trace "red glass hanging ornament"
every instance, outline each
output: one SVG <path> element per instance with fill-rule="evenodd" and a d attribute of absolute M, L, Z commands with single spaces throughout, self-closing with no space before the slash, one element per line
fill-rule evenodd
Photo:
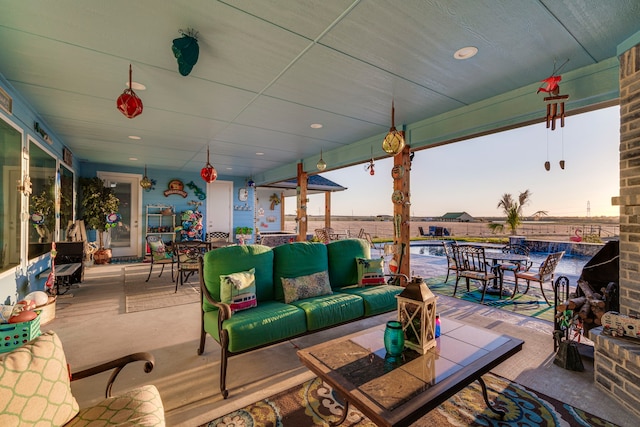
<path fill-rule="evenodd" d="M 214 182 L 217 178 L 217 173 L 216 169 L 212 166 L 209 160 L 209 147 L 207 150 L 207 162 L 204 168 L 201 169 L 201 176 L 205 182 L 210 183 Z"/>
<path fill-rule="evenodd" d="M 118 110 L 122 112 L 127 118 L 133 118 L 141 114 L 143 110 L 143 104 L 141 100 L 135 93 L 132 89 L 132 68 L 130 63 L 129 76 L 129 86 L 118 98 L 116 103 Z"/>

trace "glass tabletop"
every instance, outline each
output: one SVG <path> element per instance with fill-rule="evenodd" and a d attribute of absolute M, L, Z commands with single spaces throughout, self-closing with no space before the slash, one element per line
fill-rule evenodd
<path fill-rule="evenodd" d="M 315 349 L 310 349 L 309 354 L 327 367 L 343 381 L 346 387 L 352 387 L 390 412 L 420 394 L 442 383 L 500 347 L 512 341 L 510 337 L 443 318 L 441 336 L 436 339 L 437 345 L 423 355 L 406 348 L 401 357 L 394 358 L 387 355 L 383 345 L 384 325 L 354 336 L 346 340 L 337 340 L 332 344 L 319 346 Z"/>

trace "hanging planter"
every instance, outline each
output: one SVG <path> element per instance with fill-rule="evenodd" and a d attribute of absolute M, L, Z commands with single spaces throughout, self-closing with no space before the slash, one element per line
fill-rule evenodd
<path fill-rule="evenodd" d="M 208 183 L 210 183 L 214 182 L 217 178 L 217 173 L 216 169 L 212 166 L 209 160 L 209 147 L 207 150 L 207 162 L 204 168 L 201 169 L 201 176 L 204 181 Z"/>
<path fill-rule="evenodd" d="M 141 114 L 143 110 L 143 105 L 141 100 L 132 89 L 132 68 L 130 63 L 129 76 L 129 86 L 118 98 L 116 103 L 118 110 L 124 114 L 128 118 L 133 118 Z"/>

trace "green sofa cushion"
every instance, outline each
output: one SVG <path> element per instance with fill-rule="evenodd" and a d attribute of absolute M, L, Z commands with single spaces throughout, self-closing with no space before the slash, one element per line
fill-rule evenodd
<path fill-rule="evenodd" d="M 328 257 L 330 281 L 333 289 L 339 289 L 345 286 L 356 284 L 358 283 L 358 278 L 357 265 L 355 260 L 357 257 L 366 258 L 370 258 L 370 248 L 368 242 L 362 239 L 346 239 L 333 241 L 326 245 Z"/>
<path fill-rule="evenodd" d="M 274 300 L 273 271 L 273 253 L 270 247 L 259 245 L 237 245 L 211 250 L 204 257 L 204 267 L 203 278 L 207 288 L 214 299 L 220 302 L 220 276 L 249 270 L 255 267 L 256 287 L 256 295 L 259 306 L 261 301 Z M 216 308 L 205 300 L 203 304 L 204 311 L 210 311 Z"/>
<path fill-rule="evenodd" d="M 254 308 L 235 313 L 223 323 L 223 328 L 227 330 L 229 335 L 229 351 L 238 352 L 275 342 L 306 332 L 307 326 L 304 311 L 295 306 L 274 301 L 262 301 Z M 203 314 L 205 331 L 211 335 L 216 341 L 220 342 L 218 331 L 217 309 Z"/>
<path fill-rule="evenodd" d="M 275 300 L 280 301 L 284 301 L 284 295 L 281 278 L 294 278 L 328 270 L 327 248 L 323 243 L 301 242 L 295 242 L 273 248 L 274 261 L 273 262 L 273 281 L 275 289 Z"/>
<path fill-rule="evenodd" d="M 359 296 L 340 293 L 315 297 L 296 301 L 290 304 L 303 309 L 306 316 L 306 324 L 309 331 L 317 330 L 321 329 L 362 317 L 364 314 L 364 307 L 362 299 Z"/>
<path fill-rule="evenodd" d="M 379 285 L 377 286 L 372 286 L 362 287 L 352 286 L 339 289 L 339 292 L 360 296 L 364 301 L 364 316 L 372 316 L 391 311 L 397 309 L 397 299 L 394 297 L 401 292 L 404 288 L 400 286 L 388 285 Z"/>

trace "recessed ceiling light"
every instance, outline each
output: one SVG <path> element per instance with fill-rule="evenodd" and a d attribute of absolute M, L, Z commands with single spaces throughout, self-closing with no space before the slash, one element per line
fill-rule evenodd
<path fill-rule="evenodd" d="M 323 125 L 318 123 L 313 123 L 315 124 L 311 124 L 310 127 L 314 129 L 319 129 L 323 127 Z"/>
<path fill-rule="evenodd" d="M 461 60 L 468 59 L 474 56 L 478 53 L 478 47 L 469 46 L 468 47 L 464 47 L 458 50 L 454 53 L 454 58 L 457 59 Z"/>
<path fill-rule="evenodd" d="M 258 156 L 262 156 L 265 154 L 262 152 L 256 152 L 256 155 Z"/>
<path fill-rule="evenodd" d="M 135 140 L 141 140 L 141 137 L 139 136 L 131 135 L 127 137 L 130 139 Z"/>
<path fill-rule="evenodd" d="M 140 83 L 136 82 L 132 82 L 131 85 L 131 89 L 136 90 L 146 90 L 146 86 Z M 126 86 L 129 87 L 129 82 L 126 82 Z"/>
<path fill-rule="evenodd" d="M 139 159 L 134 157 L 129 157 L 129 160 L 132 161 L 136 161 Z"/>
<path fill-rule="evenodd" d="M 226 170 L 231 170 L 234 168 L 230 167 L 226 167 Z"/>

